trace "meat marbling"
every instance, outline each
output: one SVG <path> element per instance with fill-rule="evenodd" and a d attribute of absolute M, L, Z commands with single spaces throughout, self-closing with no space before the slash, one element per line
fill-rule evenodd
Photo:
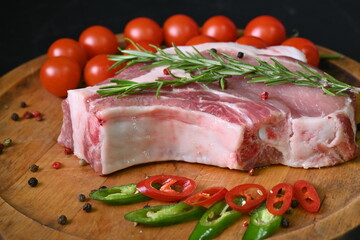
<path fill-rule="evenodd" d="M 357 148 L 355 141 L 354 101 L 353 97 L 332 96 L 324 95 L 320 89 L 290 85 L 267 86 L 261 83 L 247 83 L 241 76 L 228 79 L 226 90 L 221 90 L 217 84 L 192 84 L 179 88 L 164 88 L 157 99 L 154 91 L 149 90 L 139 94 L 117 98 L 116 96 L 100 97 L 96 92 L 99 86 L 110 83 L 106 81 L 97 86 L 68 91 L 68 99 L 63 101 L 63 124 L 58 142 L 64 146 L 73 149 L 75 155 L 86 160 L 98 174 L 108 174 L 134 165 L 151 162 L 171 160 L 179 160 L 218 166 L 233 169 L 248 170 L 255 167 L 277 164 L 287 165 L 292 167 L 315 168 L 330 166 L 350 160 L 356 156 Z M 239 50 L 245 54 L 242 61 L 256 64 L 255 57 L 268 62 L 272 56 L 292 70 L 300 69 L 297 61 L 305 61 L 305 56 L 294 48 L 279 46 L 260 49 L 233 43 L 198 44 L 197 49 L 202 52 L 212 48 L 236 57 Z M 163 72 L 164 67 L 143 71 L 138 71 L 139 65 L 135 65 L 114 77 L 141 82 L 152 81 L 158 78 L 168 78 Z M 269 98 L 264 100 L 259 96 L 265 91 L 269 93 Z M 179 70 L 172 70 L 174 74 L 180 76 L 187 75 Z M 188 47 L 179 47 L 185 51 L 194 51 Z M 174 49 L 170 48 L 165 50 L 172 53 Z"/>

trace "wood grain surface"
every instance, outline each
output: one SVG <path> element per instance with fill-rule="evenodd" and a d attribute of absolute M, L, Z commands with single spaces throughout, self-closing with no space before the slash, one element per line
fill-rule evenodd
<path fill-rule="evenodd" d="M 322 203 L 319 213 L 310 214 L 298 208 L 286 216 L 290 221 L 290 228 L 280 229 L 272 239 L 331 239 L 342 235 L 360 224 L 360 185 L 359 178 L 360 162 L 359 158 L 334 167 L 307 170 L 280 166 L 274 166 L 256 170 L 254 177 L 245 172 L 225 169 L 210 166 L 180 162 L 169 162 L 141 165 L 122 170 L 108 176 L 99 176 L 93 172 L 89 165 L 81 166 L 78 159 L 72 155 L 66 155 L 62 147 L 58 145 L 56 140 L 62 123 L 61 99 L 51 95 L 42 88 L 39 81 L 39 68 L 46 57 L 42 56 L 20 66 L 2 77 L 0 81 L 0 140 L 10 137 L 14 143 L 0 155 L 0 239 L 178 239 L 187 239 L 196 224 L 196 221 L 168 227 L 152 228 L 133 224 L 123 219 L 124 213 L 141 208 L 146 204 L 152 205 L 163 204 L 154 200 L 126 206 L 110 206 L 94 200 L 86 199 L 94 208 L 89 214 L 81 210 L 84 203 L 77 201 L 77 195 L 81 193 L 87 195 L 91 190 L 104 186 L 116 186 L 140 181 L 149 175 L 162 174 L 170 174 L 190 177 L 198 183 L 197 191 L 214 186 L 224 186 L 229 189 L 241 183 L 254 183 L 261 184 L 268 189 L 280 182 L 294 183 L 296 180 L 303 179 L 310 181 L 318 190 Z M 360 81 L 360 64 L 348 58 L 344 58 L 322 62 L 321 67 L 342 80 L 358 86 Z M 245 216 L 221 235 L 218 239 L 240 239 L 246 229 L 241 225 L 249 218 Z M 26 119 L 14 122 L 10 117 L 12 113 L 17 113 L 21 116 L 26 111 L 35 111 L 36 109 L 44 114 L 44 120 Z M 65 225 L 57 224 L 57 218 L 64 213 L 70 221 Z M 30 177 L 36 177 L 40 182 L 32 189 L 27 182 Z M 57 160 L 63 164 L 60 169 L 52 169 L 51 164 Z M 40 168 L 38 172 L 32 172 L 27 169 L 32 164 L 37 164 Z M 333 51 L 320 47 L 321 53 L 334 53 Z M 24 101 L 29 105 L 25 108 L 20 108 L 20 101 Z"/>

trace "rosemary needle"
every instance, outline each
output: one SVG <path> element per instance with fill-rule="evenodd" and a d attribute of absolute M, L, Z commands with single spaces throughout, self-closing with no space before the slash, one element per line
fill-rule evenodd
<path fill-rule="evenodd" d="M 243 62 L 224 53 L 207 50 L 211 57 L 207 57 L 194 47 L 194 52 L 184 52 L 174 45 L 175 54 L 168 53 L 158 47 L 151 45 L 159 51 L 154 53 L 148 51 L 138 46 L 137 50 L 121 50 L 127 55 L 110 55 L 108 59 L 115 62 L 112 68 L 126 62 L 126 66 L 121 71 L 137 63 L 151 63 L 140 69 L 148 69 L 161 66 L 165 66 L 169 69 L 180 69 L 191 75 L 188 77 L 180 77 L 176 76 L 169 71 L 171 76 L 175 79 L 171 80 L 157 79 L 151 82 L 146 82 L 140 83 L 124 79 L 113 79 L 109 81 L 116 84 L 101 87 L 97 92 L 103 96 L 109 96 L 116 95 L 120 96 L 132 94 L 136 94 L 148 89 L 156 89 L 156 97 L 158 97 L 161 91 L 164 86 L 179 87 L 193 82 L 204 83 L 213 83 L 218 82 L 221 88 L 224 89 L 226 85 L 226 78 L 233 76 L 244 76 L 248 83 L 263 83 L 267 85 L 277 85 L 289 83 L 300 86 L 321 88 L 324 93 L 330 95 L 344 95 L 344 92 L 349 91 L 355 93 L 359 93 L 360 89 L 337 80 L 333 77 L 326 73 L 320 74 L 316 71 L 302 63 L 298 62 L 302 70 L 293 72 L 275 59 L 271 58 L 272 64 L 256 58 L 258 65 L 253 65 Z M 197 74 L 190 73 L 197 72 Z"/>

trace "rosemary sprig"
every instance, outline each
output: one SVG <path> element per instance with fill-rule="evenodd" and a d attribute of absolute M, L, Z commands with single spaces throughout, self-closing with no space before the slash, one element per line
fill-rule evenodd
<path fill-rule="evenodd" d="M 289 83 L 300 86 L 321 88 L 325 94 L 332 95 L 344 95 L 344 91 L 350 91 L 358 94 L 360 89 L 337 80 L 325 72 L 323 75 L 299 62 L 302 70 L 293 72 L 276 60 L 271 58 L 273 64 L 257 59 L 258 65 L 253 65 L 245 63 L 224 53 L 219 53 L 213 49 L 207 50 L 211 57 L 207 57 L 194 47 L 194 52 L 184 52 L 174 45 L 175 54 L 171 54 L 155 46 L 152 46 L 157 49 L 159 53 L 152 53 L 138 46 L 137 50 L 122 50 L 126 55 L 110 55 L 108 60 L 115 61 L 113 68 L 125 62 L 128 64 L 121 71 L 135 64 L 147 62 L 151 63 L 140 69 L 147 69 L 164 66 L 169 69 L 180 69 L 189 74 L 189 77 L 180 77 L 176 76 L 169 71 L 174 80 L 157 79 L 152 82 L 146 82 L 140 83 L 133 81 L 121 79 L 113 79 L 110 81 L 117 84 L 100 87 L 97 92 L 103 96 L 136 94 L 147 89 L 156 89 L 156 96 L 158 97 L 163 86 L 179 87 L 193 82 L 208 83 L 213 83 L 218 82 L 221 88 L 224 89 L 226 85 L 226 78 L 233 76 L 243 76 L 248 79 L 247 83 L 263 83 L 267 85 L 277 85 Z"/>

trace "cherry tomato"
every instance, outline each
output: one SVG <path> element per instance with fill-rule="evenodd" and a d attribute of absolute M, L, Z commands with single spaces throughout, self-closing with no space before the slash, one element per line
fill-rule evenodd
<path fill-rule="evenodd" d="M 202 34 L 205 35 L 215 38 L 217 41 L 222 42 L 228 42 L 235 41 L 237 37 L 237 29 L 235 24 L 230 18 L 223 16 L 219 15 L 210 18 L 206 21 L 202 27 Z"/>
<path fill-rule="evenodd" d="M 43 87 L 49 92 L 56 96 L 63 97 L 67 97 L 67 90 L 74 89 L 78 86 L 81 76 L 81 70 L 78 63 L 74 60 L 70 58 L 62 56 L 57 57 L 52 57 L 45 61 L 40 70 L 40 79 Z"/>
<path fill-rule="evenodd" d="M 286 31 L 284 26 L 282 22 L 276 18 L 275 17 L 263 15 L 264 16 L 259 16 L 251 20 L 246 26 L 244 30 L 244 36 L 253 36 L 258 37 L 265 41 L 269 46 L 282 44 L 281 43 L 285 40 L 286 36 Z"/>
<path fill-rule="evenodd" d="M 124 37 L 133 40 L 134 42 L 143 41 L 147 41 L 155 43 L 160 45 L 163 41 L 163 33 L 161 28 L 159 24 L 153 20 L 149 18 L 144 17 L 140 17 L 132 20 L 127 23 L 124 30 Z"/>
<path fill-rule="evenodd" d="M 196 36 L 187 41 L 185 45 L 188 46 L 196 45 L 204 43 L 213 42 L 217 42 L 217 40 L 209 36 L 203 35 L 200 35 Z"/>
<path fill-rule="evenodd" d="M 109 69 L 115 62 L 111 61 L 108 59 L 108 55 L 104 54 L 99 54 L 89 60 L 86 65 L 84 69 L 84 80 L 88 86 L 92 86 L 109 78 L 113 77 L 116 73 L 116 72 L 120 70 L 123 65 L 114 69 Z"/>
<path fill-rule="evenodd" d="M 73 59 L 79 63 L 80 68 L 83 68 L 87 60 L 87 56 L 85 51 L 79 43 L 79 42 L 69 38 L 62 38 L 55 41 L 55 42 L 51 44 L 47 52 L 47 57 L 49 58 L 53 57 L 62 56 L 68 57 Z"/>
<path fill-rule="evenodd" d="M 251 36 L 242 36 L 235 41 L 240 44 L 249 45 L 258 48 L 266 48 L 268 45 L 261 39 L 257 37 Z"/>
<path fill-rule="evenodd" d="M 160 45 L 156 43 L 152 43 L 147 41 L 140 41 L 135 43 L 136 44 L 140 46 L 146 50 L 152 52 L 156 53 L 157 52 L 156 48 L 155 48 L 149 45 L 153 45 L 159 48 L 160 48 Z M 125 50 L 137 50 L 137 48 L 132 44 L 131 44 L 127 46 Z M 141 51 L 141 48 L 140 49 Z"/>
<path fill-rule="evenodd" d="M 196 206 L 208 206 L 224 198 L 227 191 L 227 189 L 223 187 L 211 187 L 213 188 L 206 189 L 192 196 L 191 196 L 184 201 L 186 204 Z"/>
<path fill-rule="evenodd" d="M 157 175 L 148 178 L 138 183 L 136 186 L 139 192 L 151 198 L 163 201 L 176 201 L 187 197 L 194 191 L 196 187 L 196 183 L 191 179 L 183 177 L 168 175 Z M 159 190 L 153 187 L 153 184 L 160 184 L 162 185 Z"/>
<path fill-rule="evenodd" d="M 315 44 L 311 41 L 305 38 L 297 37 L 293 37 L 295 38 L 290 38 L 284 41 L 281 45 L 290 46 L 294 47 L 303 52 L 305 55 L 308 63 L 316 67 L 319 65 L 320 58 L 318 50 Z"/>
<path fill-rule="evenodd" d="M 177 14 L 170 17 L 166 19 L 163 26 L 164 34 L 164 39 L 167 46 L 171 46 L 174 44 L 178 46 L 185 45 L 187 41 L 196 36 L 200 33 L 198 24 L 190 17 L 186 15 L 181 14 Z"/>
<path fill-rule="evenodd" d="M 306 211 L 314 213 L 314 212 L 318 212 L 320 208 L 320 199 L 314 187 L 308 182 L 304 180 L 298 180 L 294 185 L 294 190 L 295 196 L 299 203 L 301 207 L 305 209 Z"/>
<path fill-rule="evenodd" d="M 266 202 L 266 206 L 269 212 L 274 215 L 279 215 L 277 216 L 284 214 L 289 208 L 291 204 L 293 196 L 294 191 L 293 190 L 293 186 L 287 183 L 280 183 L 275 186 L 271 189 L 270 193 L 267 198 Z"/>
<path fill-rule="evenodd" d="M 90 27 L 86 29 L 81 33 L 79 38 L 79 42 L 85 50 L 89 59 L 92 57 L 99 54 L 113 54 L 117 53 L 118 43 L 116 36 L 110 29 L 103 26 L 96 25 Z"/>
<path fill-rule="evenodd" d="M 226 193 L 225 198 L 228 205 L 235 210 L 241 212 L 248 212 L 254 209 L 258 206 L 265 200 L 267 196 L 267 192 L 263 186 L 256 184 L 243 184 L 235 187 Z M 245 198 L 245 199 L 241 205 L 239 205 L 234 202 L 238 197 L 242 197 Z"/>

